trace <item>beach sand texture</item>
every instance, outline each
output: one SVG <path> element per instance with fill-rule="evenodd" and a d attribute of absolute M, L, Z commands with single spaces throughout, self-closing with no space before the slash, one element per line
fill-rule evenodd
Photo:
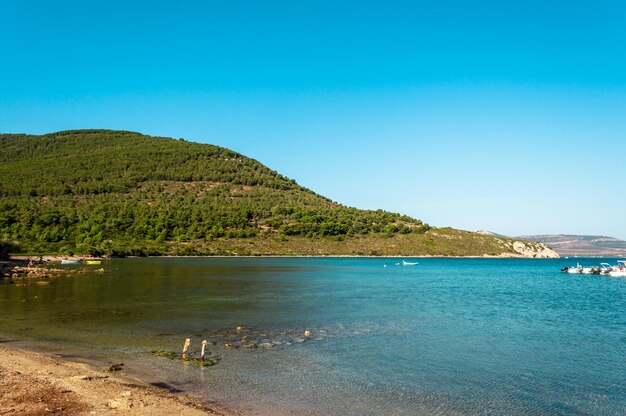
<path fill-rule="evenodd" d="M 231 416 L 235 413 L 220 409 L 183 394 L 176 394 L 154 387 L 135 384 L 111 372 L 95 369 L 85 364 L 63 361 L 37 353 L 4 347 L 0 347 L 0 415 L 119 415 L 182 415 L 186 416 L 207 415 Z"/>

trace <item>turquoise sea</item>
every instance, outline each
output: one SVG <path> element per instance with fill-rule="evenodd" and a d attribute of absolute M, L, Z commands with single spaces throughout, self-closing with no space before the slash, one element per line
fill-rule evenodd
<path fill-rule="evenodd" d="M 626 279 L 564 274 L 559 271 L 569 260 L 413 258 L 419 265 L 402 266 L 401 259 L 377 258 L 155 258 L 113 260 L 104 263 L 105 273 L 76 274 L 55 280 L 50 284 L 21 286 L 0 282 L 0 340 L 10 345 L 23 346 L 96 362 L 122 362 L 129 373 L 150 382 L 202 396 L 249 415 L 626 415 Z M 218 365 L 202 368 L 147 353 L 153 349 L 180 351 L 187 336 L 192 340 L 190 352 L 197 355 L 202 339 L 208 339 L 211 356 L 220 358 Z M 254 342 L 259 348 L 224 348 L 224 344 L 242 345 Z M 586 267 L 608 259 L 576 259 Z"/>

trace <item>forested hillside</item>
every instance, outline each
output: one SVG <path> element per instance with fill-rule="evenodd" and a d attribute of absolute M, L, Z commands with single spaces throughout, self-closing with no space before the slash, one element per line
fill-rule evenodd
<path fill-rule="evenodd" d="M 54 133 L 41 136 L 0 134 L 0 241 L 14 251 L 30 253 L 85 253 L 123 255 L 278 254 L 311 254 L 414 255 L 423 254 L 468 255 L 515 253 L 513 249 L 499 239 L 451 230 L 429 233 L 430 227 L 413 218 L 380 210 L 370 211 L 342 206 L 310 191 L 256 161 L 225 148 L 175 139 L 148 136 L 127 131 L 82 130 Z"/>

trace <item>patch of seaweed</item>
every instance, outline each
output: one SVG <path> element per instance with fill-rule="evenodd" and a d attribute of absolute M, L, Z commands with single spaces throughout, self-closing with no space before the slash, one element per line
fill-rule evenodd
<path fill-rule="evenodd" d="M 156 356 L 168 358 L 172 360 L 180 360 L 183 362 L 202 367 L 212 366 L 216 364 L 220 361 L 221 357 L 205 357 L 204 359 L 198 358 L 188 354 L 184 355 L 171 351 L 161 350 L 150 350 L 149 353 Z"/>

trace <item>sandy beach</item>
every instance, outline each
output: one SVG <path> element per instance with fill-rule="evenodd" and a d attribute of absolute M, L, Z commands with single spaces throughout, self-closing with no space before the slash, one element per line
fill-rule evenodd
<path fill-rule="evenodd" d="M 230 416 L 236 414 L 211 403 L 206 403 L 184 394 L 173 393 L 156 387 L 141 385 L 140 381 L 127 378 L 105 368 L 99 369 L 86 364 L 64 361 L 38 353 L 0 346 L 0 415 L 48 415 L 52 414 L 65 415 L 145 415 L 149 416 L 166 415 L 217 415 Z"/>

